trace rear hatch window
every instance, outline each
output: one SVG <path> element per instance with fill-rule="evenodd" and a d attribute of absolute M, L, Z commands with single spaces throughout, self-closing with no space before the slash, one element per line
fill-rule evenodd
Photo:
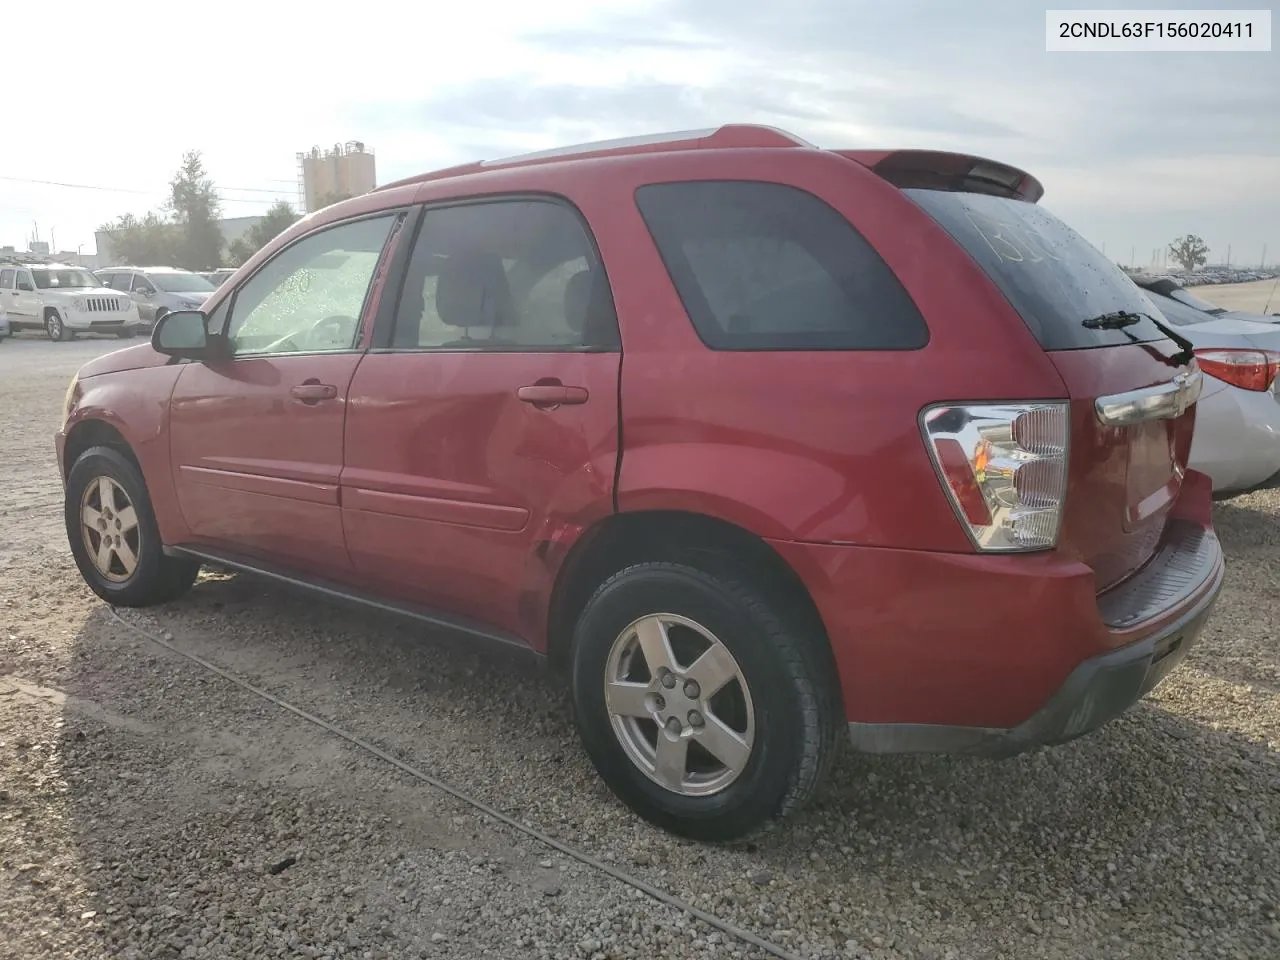
<path fill-rule="evenodd" d="M 1151 315 L 1152 305 L 1126 274 L 1068 225 L 1037 204 L 992 195 L 910 188 L 902 191 L 939 223 L 971 256 L 1009 300 L 1044 349 L 1049 351 L 1112 346 L 1165 339 L 1165 335 L 1147 319 L 1120 329 L 1088 327 L 1083 321 L 1119 312 Z"/>

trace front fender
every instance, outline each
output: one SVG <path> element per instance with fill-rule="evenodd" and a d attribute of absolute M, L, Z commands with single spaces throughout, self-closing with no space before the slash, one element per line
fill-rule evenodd
<path fill-rule="evenodd" d="M 99 376 L 79 381 L 73 405 L 62 431 L 67 445 L 74 450 L 78 430 L 93 422 L 106 424 L 120 434 L 131 449 L 142 471 L 163 542 L 169 544 L 187 539 L 187 529 L 180 513 L 169 454 L 168 411 L 170 397 L 182 370 L 181 364 L 129 370 L 127 376 Z M 64 463 L 64 470 L 69 470 L 72 464 Z"/>

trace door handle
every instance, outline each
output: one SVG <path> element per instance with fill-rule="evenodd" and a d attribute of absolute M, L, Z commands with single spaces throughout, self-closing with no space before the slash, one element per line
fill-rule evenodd
<path fill-rule="evenodd" d="M 518 399 L 539 408 L 551 408 L 561 405 L 575 405 L 585 403 L 589 395 L 585 387 L 567 386 L 557 382 L 550 382 L 518 387 L 517 394 Z"/>
<path fill-rule="evenodd" d="M 334 399 L 337 395 L 337 387 L 329 384 L 323 384 L 314 380 L 310 380 L 290 388 L 290 395 L 294 398 L 309 404 L 313 404 L 325 399 Z"/>

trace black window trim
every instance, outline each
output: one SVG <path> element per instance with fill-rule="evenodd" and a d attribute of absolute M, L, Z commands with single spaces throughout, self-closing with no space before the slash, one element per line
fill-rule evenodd
<path fill-rule="evenodd" d="M 494 194 L 469 195 L 416 204 L 417 220 L 412 226 L 412 233 L 404 231 L 408 241 L 403 248 L 403 258 L 398 253 L 387 285 L 395 284 L 395 297 L 384 296 L 379 308 L 369 353 L 388 354 L 446 353 L 483 354 L 559 354 L 592 353 L 620 354 L 622 350 L 620 326 L 612 284 L 594 233 L 587 218 L 572 200 L 563 195 L 549 191 L 514 191 Z M 591 268 L 602 272 L 610 300 L 614 305 L 614 339 L 611 345 L 588 345 L 528 346 L 504 344 L 499 348 L 484 346 L 469 347 L 413 346 L 394 346 L 394 333 L 412 256 L 429 213 L 435 210 L 492 203 L 527 202 L 545 202 L 565 207 L 577 220 L 587 240 L 589 257 L 593 260 Z"/>
<path fill-rule="evenodd" d="M 663 264 L 672 291 L 685 313 L 685 320 L 706 349 L 719 353 L 911 353 L 926 349 L 931 342 L 932 332 L 927 319 L 904 282 L 884 259 L 874 245 L 851 220 L 824 197 L 804 187 L 780 180 L 729 176 L 674 178 L 647 181 L 635 188 L 632 199 L 654 250 Z M 647 187 L 693 184 L 750 184 L 782 187 L 808 195 L 830 209 L 846 223 L 850 231 L 860 238 L 900 289 L 915 311 L 924 335 L 919 345 L 896 347 L 863 347 L 765 344 L 756 346 L 747 345 L 716 346 L 708 342 L 696 324 L 675 280 L 676 273 L 653 233 L 640 205 L 639 193 Z M 680 259 L 675 268 L 692 273 L 692 266 L 682 252 L 676 251 L 674 255 Z M 699 284 L 694 283 L 694 294 L 708 313 L 711 309 Z"/>
<path fill-rule="evenodd" d="M 236 302 L 242 289 L 267 266 L 297 244 L 335 228 L 371 219 L 392 217 L 392 223 L 372 275 L 360 308 L 358 328 L 351 348 L 332 350 L 313 350 L 284 353 L 253 353 L 235 354 L 230 352 L 228 340 L 227 361 L 233 363 L 242 360 L 278 359 L 298 357 L 362 354 L 366 352 L 362 344 L 367 323 L 366 318 L 370 298 L 380 275 L 388 263 L 388 249 L 400 246 L 396 242 L 402 234 L 409 210 L 406 205 L 397 205 L 327 223 L 313 230 L 307 231 L 282 246 L 237 284 L 206 316 L 210 318 L 225 307 L 224 327 L 216 335 L 226 340 L 226 331 L 233 319 Z M 387 285 L 395 278 L 388 276 Z M 384 285 L 383 302 L 387 299 Z"/>

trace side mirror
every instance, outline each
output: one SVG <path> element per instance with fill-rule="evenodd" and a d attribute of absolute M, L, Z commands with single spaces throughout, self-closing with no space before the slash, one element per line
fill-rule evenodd
<path fill-rule="evenodd" d="M 153 296 L 155 292 L 153 288 L 147 287 L 141 287 L 138 292 L 142 293 L 144 296 L 149 298 Z"/>
<path fill-rule="evenodd" d="M 175 358 L 198 360 L 204 360 L 208 353 L 207 318 L 203 312 L 196 310 L 183 310 L 165 313 L 156 323 L 152 332 L 152 348 L 159 352 Z"/>

